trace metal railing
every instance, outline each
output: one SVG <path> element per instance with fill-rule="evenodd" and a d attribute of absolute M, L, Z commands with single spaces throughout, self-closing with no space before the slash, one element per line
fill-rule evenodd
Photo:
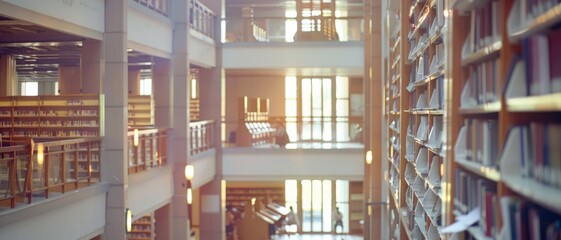
<path fill-rule="evenodd" d="M 149 169 L 159 167 L 165 165 L 167 160 L 168 138 L 168 134 L 169 130 L 167 128 L 163 129 L 150 129 L 138 130 L 138 138 L 135 142 L 135 135 L 134 131 L 128 131 L 128 151 L 129 149 L 128 160 L 129 164 L 128 173 L 132 174 L 149 170 Z"/>
<path fill-rule="evenodd" d="M 205 121 L 189 122 L 190 153 L 191 156 L 204 152 L 215 147 L 214 144 L 213 137 L 216 126 L 214 120 L 209 120 Z"/>
<path fill-rule="evenodd" d="M 284 124 L 291 143 L 363 143 L 363 130 L 364 122 L 362 117 L 323 117 L 319 118 L 301 117 L 269 116 L 267 121 L 265 121 L 270 128 L 277 129 L 279 125 Z M 232 146 L 237 145 L 238 131 L 240 124 L 238 121 L 223 121 L 225 131 L 224 142 L 225 146 Z M 258 146 L 260 141 L 263 142 L 261 138 L 253 138 L 253 144 L 249 145 L 245 144 L 244 146 Z M 271 144 L 271 142 L 264 142 L 264 144 Z M 276 144 L 273 140 L 272 144 Z"/>
<path fill-rule="evenodd" d="M 18 203 L 25 203 L 30 204 L 35 200 L 45 199 L 54 194 L 60 194 L 99 182 L 100 176 L 100 138 L 81 138 L 74 139 L 51 141 L 45 141 L 38 138 L 36 143 L 32 139 L 9 142 L 4 141 L 0 149 L 0 207 L 15 208 Z"/>
<path fill-rule="evenodd" d="M 215 24 L 216 20 L 216 16 L 213 11 L 208 8 L 199 1 L 195 0 L 191 0 L 189 7 L 189 22 L 192 29 L 197 31 L 213 39 L 214 39 Z"/>
<path fill-rule="evenodd" d="M 157 12 L 157 13 L 161 14 L 165 16 L 169 16 L 169 11 L 170 9 L 169 4 L 169 0 L 135 0 L 133 1 L 137 2 L 142 5 Z"/>
<path fill-rule="evenodd" d="M 298 23 L 296 18 L 282 17 L 254 17 L 250 18 L 228 18 L 222 19 L 225 30 L 224 42 L 292 42 L 305 40 L 306 41 L 337 41 L 342 42 L 359 41 L 363 40 L 363 17 L 339 17 L 334 19 L 306 19 L 310 21 L 308 28 L 303 29 L 300 35 L 307 33 L 317 33 L 321 35 L 321 38 L 310 38 L 298 37 L 297 28 Z"/>

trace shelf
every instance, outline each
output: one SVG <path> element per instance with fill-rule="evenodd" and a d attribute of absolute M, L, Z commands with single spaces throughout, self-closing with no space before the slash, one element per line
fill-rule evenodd
<path fill-rule="evenodd" d="M 416 81 L 412 84 L 416 87 L 422 86 L 428 84 L 429 82 L 437 79 L 445 74 L 445 70 L 443 69 L 441 70 L 426 76 L 425 77 L 424 79 L 417 81 Z"/>
<path fill-rule="evenodd" d="M 391 51 L 393 52 L 397 51 L 398 48 L 400 44 L 401 40 L 401 36 L 399 36 L 396 40 L 393 46 L 392 45 Z"/>
<path fill-rule="evenodd" d="M 401 58 L 401 55 L 398 55 L 392 64 L 391 68 L 394 69 L 399 62 Z"/>
<path fill-rule="evenodd" d="M 456 157 L 455 162 L 462 166 L 465 169 L 469 170 L 469 171 L 487 179 L 496 182 L 501 181 L 501 173 L 495 168 L 488 166 L 484 166 L 478 163 L 471 161 L 463 159 L 457 159 Z"/>
<path fill-rule="evenodd" d="M 474 239 L 479 240 L 493 240 L 493 238 L 488 237 L 484 235 L 482 228 L 478 226 L 472 226 L 474 227 L 469 227 L 467 230 Z"/>
<path fill-rule="evenodd" d="M 497 113 L 501 111 L 501 103 L 498 101 L 494 102 L 493 102 L 475 106 L 473 107 L 460 107 L 458 111 L 462 114 L 486 114 Z"/>
<path fill-rule="evenodd" d="M 561 195 L 561 189 L 543 184 L 533 179 L 528 178 L 524 178 L 518 175 L 511 175 L 503 174 L 503 182 L 511 189 L 515 192 L 556 212 L 561 214 L 561 202 L 559 199 Z"/>
<path fill-rule="evenodd" d="M 487 3 L 487 2 L 491 0 L 453 0 L 453 2 L 451 4 L 451 8 L 454 9 L 461 11 L 469 11 L 480 7 Z"/>
<path fill-rule="evenodd" d="M 547 29 L 555 25 L 561 21 L 561 4 L 557 4 L 556 6 L 548 10 L 544 13 L 531 20 L 519 29 L 514 30 L 514 32 L 508 35 L 511 42 L 516 42 L 531 35 L 536 33 Z"/>
<path fill-rule="evenodd" d="M 561 93 L 554 93 L 552 94 L 537 96 L 522 97 L 518 98 L 507 99 L 506 103 L 507 107 L 507 111 L 512 112 L 540 112 L 557 111 L 561 111 Z"/>
<path fill-rule="evenodd" d="M 470 54 L 462 59 L 461 64 L 463 67 L 476 63 L 481 62 L 494 57 L 498 55 L 503 45 L 501 41 L 499 40 L 484 47 L 480 49 L 475 52 Z"/>
<path fill-rule="evenodd" d="M 401 223 L 401 227 L 403 227 L 405 231 L 408 238 L 409 239 L 413 239 L 412 236 L 411 230 L 408 228 L 409 224 L 409 222 L 407 218 L 407 216 L 403 216 L 405 212 L 406 214 L 409 210 L 405 208 L 401 208 L 399 212 Z"/>

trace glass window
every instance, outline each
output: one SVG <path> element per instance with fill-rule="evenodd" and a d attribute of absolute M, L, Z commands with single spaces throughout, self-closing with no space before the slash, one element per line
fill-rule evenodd
<path fill-rule="evenodd" d="M 330 180 L 323 180 L 323 231 L 326 232 L 331 232 L 331 223 L 332 203 L 332 181 Z"/>
<path fill-rule="evenodd" d="M 21 82 L 21 95 L 24 96 L 38 96 L 38 82 Z"/>
<path fill-rule="evenodd" d="M 312 188 L 311 181 L 309 180 L 303 180 L 301 181 L 302 191 L 302 219 L 302 231 L 305 232 L 310 232 L 312 229 Z"/>
<path fill-rule="evenodd" d="M 152 95 L 152 79 L 148 78 L 144 78 L 140 80 L 140 95 Z"/>
<path fill-rule="evenodd" d="M 348 98 L 349 96 L 349 84 L 348 77 L 338 76 L 336 78 L 336 88 L 335 86 L 336 92 L 336 98 Z"/>

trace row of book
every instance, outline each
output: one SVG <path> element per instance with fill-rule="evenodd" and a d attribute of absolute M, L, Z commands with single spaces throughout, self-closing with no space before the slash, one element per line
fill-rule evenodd
<path fill-rule="evenodd" d="M 557 5 L 561 2 L 560 0 L 519 0 L 521 4 L 521 6 L 520 10 L 522 14 L 522 17 L 529 19 L 534 18 L 540 15 L 549 10 Z"/>
<path fill-rule="evenodd" d="M 561 92 L 561 64 L 561 45 L 559 44 L 561 41 L 561 28 L 557 28 L 546 33 L 533 35 L 522 41 L 523 55 L 526 69 L 527 95 L 542 95 L 557 92 Z"/>
<path fill-rule="evenodd" d="M 523 199 L 511 196 L 501 197 L 501 208 L 504 228 L 503 233 L 504 234 L 503 239 L 539 240 L 557 240 L 561 239 L 561 215 L 558 214 L 545 209 Z"/>
<path fill-rule="evenodd" d="M 499 127 L 498 120 L 466 119 L 463 126 L 460 131 L 455 147 L 455 158 L 458 160 L 465 160 L 479 163 L 484 166 L 489 166 L 498 167 L 498 161 L 499 147 L 498 143 Z"/>
<path fill-rule="evenodd" d="M 468 36 L 467 47 L 466 51 L 462 54 L 472 53 L 493 43 L 496 41 L 500 40 L 501 32 L 501 8 L 498 0 L 491 0 L 482 6 L 482 7 L 472 10 L 470 16 L 470 22 L 471 30 Z"/>
<path fill-rule="evenodd" d="M 455 174 L 454 201 L 455 210 L 460 213 L 465 214 L 475 209 L 479 212 L 480 217 L 477 223 L 485 235 L 489 237 L 497 235 L 500 230 L 498 227 L 498 222 L 500 211 L 498 197 L 495 183 L 486 180 L 472 175 L 461 170 L 456 170 Z"/>
<path fill-rule="evenodd" d="M 561 188 L 561 124 L 557 123 L 547 123 L 533 122 L 528 125 L 524 125 L 515 127 L 521 133 L 518 139 L 511 140 L 519 142 L 518 146 L 512 149 L 519 151 L 521 176 L 534 179 L 541 183 L 559 188 Z"/>
<path fill-rule="evenodd" d="M 461 107 L 472 107 L 478 105 L 496 101 L 498 100 L 500 89 L 498 86 L 500 67 L 500 58 L 496 58 L 491 60 L 480 63 L 476 65 L 470 66 L 468 76 L 462 92 L 461 101 Z"/>

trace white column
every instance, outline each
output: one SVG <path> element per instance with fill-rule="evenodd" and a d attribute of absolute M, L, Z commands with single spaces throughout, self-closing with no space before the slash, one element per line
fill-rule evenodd
<path fill-rule="evenodd" d="M 104 239 L 126 239 L 125 218 L 125 210 L 128 204 L 127 197 L 128 178 L 127 163 L 127 103 L 127 25 L 127 0 L 113 0 L 105 2 L 105 32 L 104 36 L 105 66 L 105 73 L 103 79 L 103 92 L 105 96 L 105 115 L 106 129 L 102 144 L 104 150 L 102 154 L 102 181 L 109 183 L 106 208 L 106 222 Z"/>
<path fill-rule="evenodd" d="M 189 141 L 188 137 L 189 115 L 189 66 L 188 43 L 189 26 L 188 19 L 188 1 L 182 0 L 172 0 L 172 19 L 174 23 L 174 27 L 172 49 L 172 74 L 173 78 L 172 83 L 173 88 L 172 92 L 173 98 L 172 102 L 173 110 L 171 138 L 170 147 L 171 145 L 169 164 L 173 165 L 174 191 L 171 204 L 172 220 L 172 239 L 188 239 L 190 231 L 189 226 L 188 211 L 186 199 L 186 181 L 184 173 L 184 169 L 187 163 Z"/>

